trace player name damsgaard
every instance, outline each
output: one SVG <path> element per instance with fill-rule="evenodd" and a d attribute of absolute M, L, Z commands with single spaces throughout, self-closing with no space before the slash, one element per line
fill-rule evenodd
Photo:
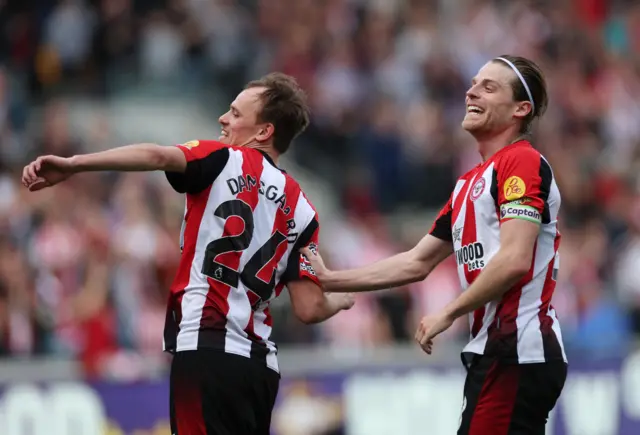
<path fill-rule="evenodd" d="M 260 181 L 259 194 L 264 196 L 269 200 L 274 201 L 287 216 L 292 211 L 286 203 L 287 198 L 285 193 L 280 194 L 278 187 L 274 185 L 267 185 L 262 181 Z M 257 179 L 247 174 L 246 177 L 240 176 L 236 178 L 230 178 L 226 180 L 227 185 L 234 196 L 245 191 L 252 191 L 253 188 L 257 186 Z"/>

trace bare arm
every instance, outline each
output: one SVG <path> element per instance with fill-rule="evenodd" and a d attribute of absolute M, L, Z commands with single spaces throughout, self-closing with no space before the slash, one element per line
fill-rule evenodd
<path fill-rule="evenodd" d="M 293 310 L 297 318 L 303 323 L 308 324 L 319 323 L 337 314 L 339 311 L 349 309 L 353 304 L 353 296 L 345 294 L 325 294 L 319 286 L 312 281 L 307 279 L 302 279 L 290 282 L 287 285 Z"/>
<path fill-rule="evenodd" d="M 413 249 L 357 269 L 334 271 L 326 269 L 321 258 L 306 248 L 301 251 L 308 257 L 319 279 L 326 291 L 335 292 L 361 292 L 395 287 L 422 280 L 441 262 L 450 255 L 453 251 L 451 242 L 445 241 L 427 234 Z"/>
<path fill-rule="evenodd" d="M 513 219 L 503 223 L 500 232 L 500 249 L 469 288 L 444 309 L 446 314 L 454 319 L 473 311 L 479 308 L 487 303 L 500 297 L 520 281 L 529 271 L 532 265 L 534 248 L 539 232 L 539 224 L 519 219 Z"/>
<path fill-rule="evenodd" d="M 534 246 L 539 232 L 539 224 L 518 219 L 503 222 L 500 233 L 500 249 L 465 292 L 444 308 L 441 314 L 433 316 L 427 316 L 423 318 L 417 330 L 415 338 L 426 353 L 432 354 L 433 338 L 449 328 L 457 318 L 469 313 L 483 306 L 490 301 L 498 299 L 529 273 L 533 259 Z"/>
<path fill-rule="evenodd" d="M 183 152 L 176 147 L 163 146 L 147 143 L 120 147 L 97 153 L 77 155 L 70 159 L 71 169 L 74 172 L 99 171 L 149 171 L 160 170 L 172 172 L 184 172 L 188 164 Z"/>
<path fill-rule="evenodd" d="M 69 178 L 75 173 L 93 171 L 146 171 L 163 170 L 169 173 L 185 173 L 187 166 L 187 159 L 182 151 L 176 147 L 169 147 L 152 144 L 137 144 L 120 147 L 98 153 L 78 155 L 68 158 L 51 155 L 42 156 L 25 166 L 23 170 L 22 183 L 32 191 L 36 191 L 53 186 Z"/>

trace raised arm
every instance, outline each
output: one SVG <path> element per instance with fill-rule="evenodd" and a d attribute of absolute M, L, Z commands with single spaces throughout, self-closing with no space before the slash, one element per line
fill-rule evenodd
<path fill-rule="evenodd" d="M 22 180 L 23 184 L 31 190 L 35 191 L 58 184 L 76 173 L 94 171 L 148 171 L 159 170 L 182 173 L 187 169 L 187 159 L 184 153 L 177 147 L 163 146 L 147 143 L 120 147 L 97 153 L 78 155 L 68 158 L 51 155 L 41 156 L 24 168 Z"/>
<path fill-rule="evenodd" d="M 187 165 L 187 160 L 184 153 L 177 147 L 171 146 L 164 146 L 148 143 L 143 143 L 120 147 L 101 152 L 74 156 L 70 159 L 74 172 L 101 171 L 150 171 L 159 170 L 173 172 L 185 172 Z"/>
<path fill-rule="evenodd" d="M 325 267 L 321 257 L 307 248 L 303 249 L 302 253 L 308 258 L 325 290 L 332 292 L 359 292 L 383 289 L 400 286 L 405 284 L 422 280 L 442 261 L 453 252 L 451 242 L 438 238 L 428 233 L 413 249 L 357 269 L 332 271 Z"/>
<path fill-rule="evenodd" d="M 92 154 L 86 154 L 65 158 L 52 155 L 42 156 L 24 168 L 22 181 L 25 186 L 34 191 L 55 185 L 77 173 L 93 171 L 164 171 L 172 187 L 180 193 L 199 193 L 212 183 L 224 168 L 229 158 L 229 148 L 216 141 L 191 141 L 177 146 L 163 146 L 147 143 L 130 145 Z"/>

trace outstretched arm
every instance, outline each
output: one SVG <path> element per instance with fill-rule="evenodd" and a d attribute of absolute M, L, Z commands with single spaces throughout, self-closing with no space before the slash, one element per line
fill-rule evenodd
<path fill-rule="evenodd" d="M 33 190 L 37 190 L 54 185 L 68 178 L 75 173 L 91 171 L 144 171 L 161 170 L 173 172 L 185 172 L 187 165 L 187 159 L 182 151 L 176 147 L 168 147 L 152 144 L 137 144 L 120 147 L 97 153 L 78 155 L 68 158 L 51 155 L 41 156 L 24 168 L 23 173 L 23 184 Z"/>
<path fill-rule="evenodd" d="M 162 146 L 148 143 L 125 146 L 98 153 L 78 155 L 68 158 L 49 155 L 40 157 L 25 167 L 23 173 L 23 184 L 33 191 L 56 185 L 76 173 L 94 171 L 151 171 L 160 170 L 165 172 L 169 181 L 176 191 L 183 193 L 199 193 L 214 181 L 227 163 L 229 156 L 228 148 L 215 141 L 191 141 L 177 146 Z"/>
<path fill-rule="evenodd" d="M 174 172 L 184 172 L 187 166 L 187 160 L 183 152 L 175 146 L 164 146 L 148 143 L 139 144 L 124 146 L 101 152 L 74 156 L 70 158 L 72 169 L 76 172 L 99 171 L 151 171 L 158 170 Z"/>
<path fill-rule="evenodd" d="M 307 248 L 301 251 L 309 260 L 325 290 L 332 292 L 357 292 L 368 291 L 400 286 L 405 284 L 423 280 L 436 266 L 453 252 L 451 242 L 443 240 L 429 234 L 424 237 L 413 249 L 357 269 L 337 271 L 328 270 L 324 265 L 321 257 Z"/>

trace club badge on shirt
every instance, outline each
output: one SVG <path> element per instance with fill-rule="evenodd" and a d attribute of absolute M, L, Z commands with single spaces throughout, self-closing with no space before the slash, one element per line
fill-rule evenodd
<path fill-rule="evenodd" d="M 486 182 L 484 178 L 479 178 L 475 184 L 474 185 L 471 192 L 470 197 L 472 201 L 476 201 L 482 194 L 484 191 L 486 184 Z"/>

